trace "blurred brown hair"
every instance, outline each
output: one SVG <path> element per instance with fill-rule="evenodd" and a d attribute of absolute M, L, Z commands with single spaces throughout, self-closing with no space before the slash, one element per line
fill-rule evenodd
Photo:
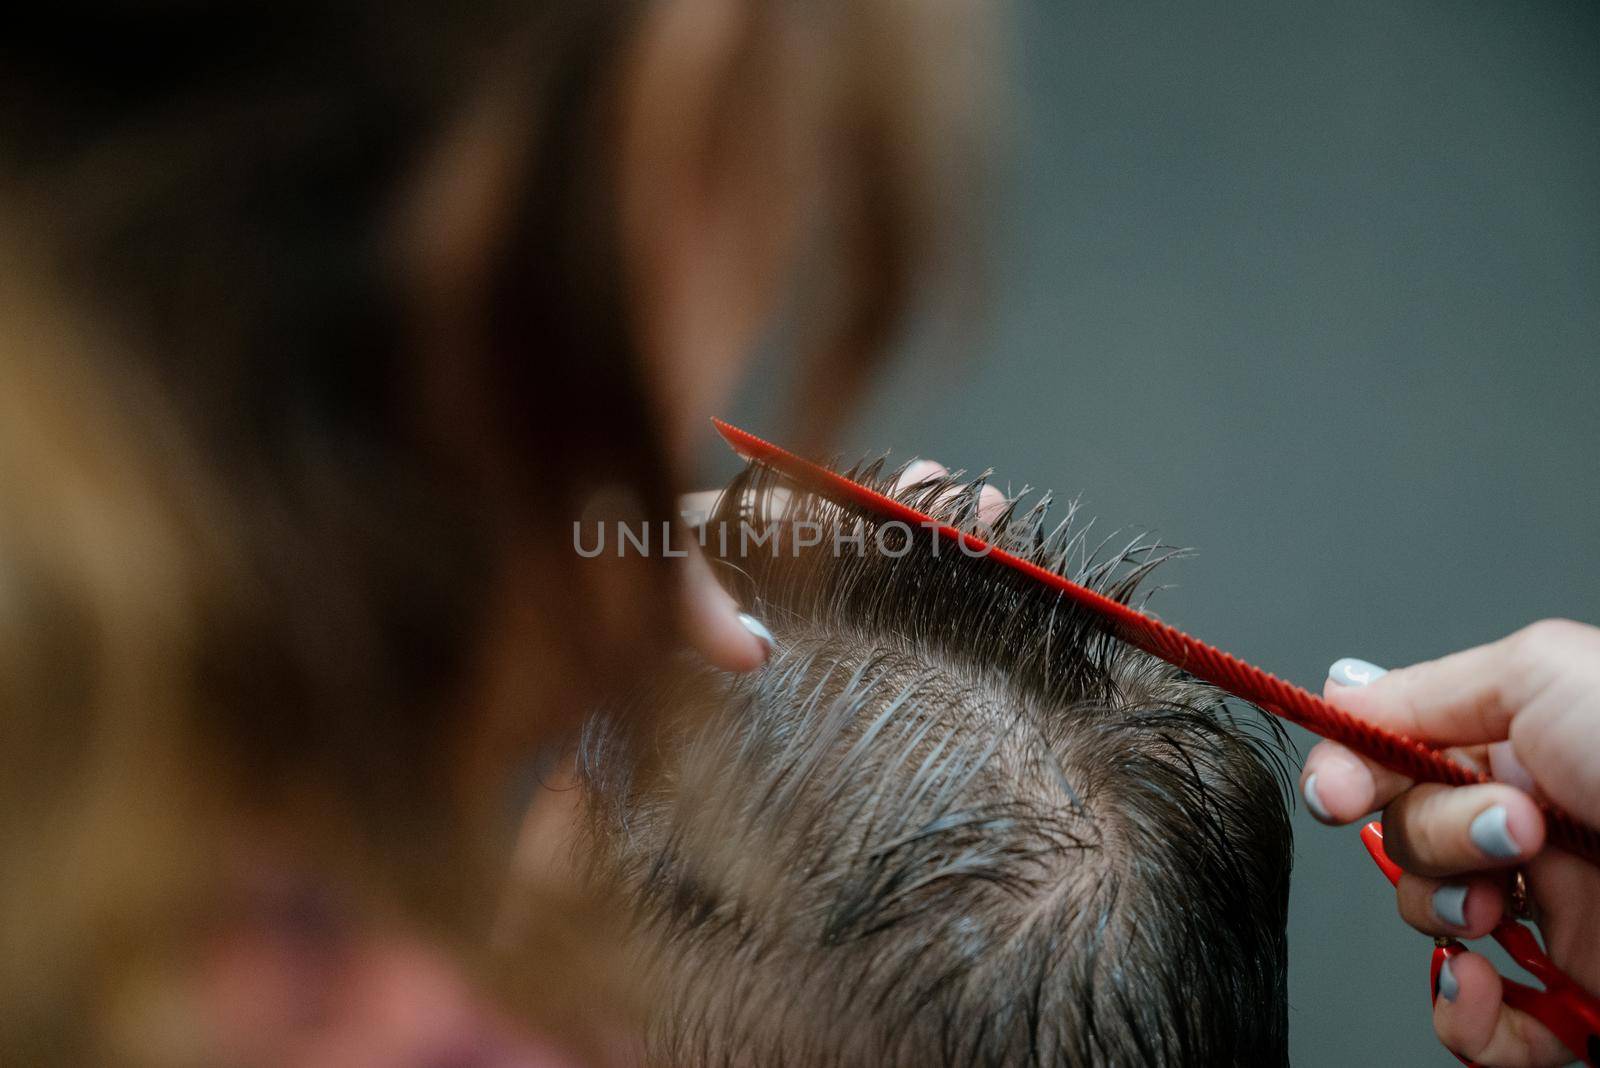
<path fill-rule="evenodd" d="M 569 525 L 598 486 L 648 519 L 670 517 L 675 490 L 661 411 L 643 361 L 618 198 L 648 174 L 617 172 L 625 60 L 651 19 L 686 4 L 613 3 L 163 4 L 43 11 L 0 41 L 0 259 L 0 994 L 0 1050 L 27 1063 L 206 1061 L 206 1038 L 175 983 L 218 909 L 238 828 L 269 829 L 295 857 L 366 904 L 481 958 L 512 815 L 507 779 L 538 742 L 672 644 L 672 572 L 654 559 L 608 580 L 630 603 L 606 602 L 567 555 Z M 753 223 L 789 204 L 804 222 L 791 245 L 826 285 L 784 286 L 777 296 L 803 330 L 807 409 L 828 389 L 853 394 L 910 306 L 918 276 L 947 253 L 973 104 L 956 69 L 975 54 L 971 13 L 946 3 L 793 3 L 716 5 L 732 20 L 711 117 L 681 116 L 709 197 L 734 201 Z"/>

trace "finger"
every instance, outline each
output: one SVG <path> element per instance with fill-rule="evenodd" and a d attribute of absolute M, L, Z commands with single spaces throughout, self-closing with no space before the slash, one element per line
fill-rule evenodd
<path fill-rule="evenodd" d="M 1000 489 L 992 485 L 985 484 L 980 491 L 977 511 L 979 520 L 983 525 L 992 526 L 1004 512 L 1008 503 L 1006 496 Z"/>
<path fill-rule="evenodd" d="M 1365 720 L 1417 739 L 1463 744 L 1499 741 L 1507 737 L 1512 709 L 1507 706 L 1500 683 L 1508 668 L 1507 644 L 1503 641 L 1371 677 L 1365 685 L 1328 687 L 1324 696 L 1333 704 Z"/>
<path fill-rule="evenodd" d="M 1361 718 L 1418 739 L 1457 745 L 1498 742 L 1508 738 L 1511 718 L 1550 686 L 1552 680 L 1597 659 L 1594 654 L 1600 647 L 1600 631 L 1567 621 L 1552 620 L 1535 624 L 1499 641 L 1371 678 L 1368 685 L 1331 688 L 1325 695 L 1331 702 Z"/>
<path fill-rule="evenodd" d="M 949 473 L 948 468 L 934 461 L 926 459 L 917 459 L 907 466 L 896 481 L 895 490 L 901 490 L 917 484 L 942 478 Z"/>
<path fill-rule="evenodd" d="M 1574 981 L 1589 990 L 1600 990 L 1600 955 L 1594 951 L 1600 944 L 1600 910 L 1593 906 L 1600 898 L 1600 869 L 1561 849 L 1547 848 L 1525 867 L 1527 885 L 1547 955 L 1560 964 Z"/>
<path fill-rule="evenodd" d="M 1424 934 L 1462 938 L 1477 938 L 1488 934 L 1501 919 L 1505 910 L 1507 897 L 1503 879 L 1486 876 L 1444 881 L 1408 874 L 1402 876 L 1396 890 L 1398 911 L 1406 922 Z"/>
<path fill-rule="evenodd" d="M 1412 785 L 1411 780 L 1363 758 L 1337 743 L 1323 740 L 1312 748 L 1306 759 L 1301 779 L 1301 792 L 1313 816 L 1327 824 L 1349 823 L 1383 807 L 1394 797 Z"/>
<path fill-rule="evenodd" d="M 762 510 L 760 515 L 751 517 L 753 521 L 781 521 L 786 517 L 793 500 L 793 493 L 786 486 L 772 486 L 761 490 L 747 489 L 740 502 L 742 511 L 749 512 L 759 506 Z M 722 503 L 723 491 L 719 490 L 685 492 L 678 499 L 679 515 L 691 529 L 697 530 L 705 526 Z"/>
<path fill-rule="evenodd" d="M 938 462 L 926 459 L 918 459 L 909 464 L 896 481 L 895 488 L 898 492 L 921 483 L 941 479 L 949 475 L 949 469 Z M 980 523 L 991 525 L 1003 514 L 1009 502 L 1003 492 L 997 487 L 986 484 L 979 489 L 977 508 L 977 517 Z M 955 486 L 939 496 L 941 503 L 960 494 L 961 487 Z"/>
<path fill-rule="evenodd" d="M 924 483 L 946 478 L 950 473 L 948 468 L 932 460 L 920 459 L 907 465 L 894 485 L 897 492 Z M 1008 502 L 1004 494 L 996 487 L 986 484 L 979 489 L 976 512 L 976 517 L 981 524 L 991 525 L 1005 512 Z M 928 508 L 932 509 L 944 506 L 959 496 L 965 487 L 953 484 L 942 491 Z"/>
<path fill-rule="evenodd" d="M 1384 810 L 1384 845 L 1391 859 L 1411 873 L 1428 876 L 1446 876 L 1469 871 L 1510 867 L 1530 858 L 1543 847 L 1545 835 L 1544 819 L 1532 799 L 1513 787 L 1500 784 L 1484 784 L 1454 788 L 1436 784 L 1421 784 L 1400 795 Z"/>
<path fill-rule="evenodd" d="M 1348 823 L 1382 807 L 1411 784 L 1410 779 L 1388 770 L 1336 743 L 1324 741 L 1314 747 L 1306 759 L 1301 779 L 1301 791 L 1313 816 L 1327 824 Z M 1364 686 L 1385 674 L 1384 669 L 1362 660 L 1344 658 L 1334 662 L 1329 669 L 1323 692 L 1331 702 L 1336 692 Z"/>
<path fill-rule="evenodd" d="M 1504 983 L 1487 959 L 1475 953 L 1460 953 L 1451 957 L 1440 969 L 1439 994 L 1434 1004 L 1434 1028 L 1441 1042 L 1453 1052 L 1487 1068 L 1551 1068 L 1572 1062 L 1573 1056 L 1550 1031 L 1527 1014 L 1503 1004 Z"/>
<path fill-rule="evenodd" d="M 1311 749 L 1303 766 L 1300 785 L 1307 807 L 1319 821 L 1332 825 L 1350 823 L 1385 807 L 1397 796 L 1414 785 L 1413 780 L 1390 770 L 1334 742 L 1324 740 Z M 1455 760 L 1488 772 L 1490 768 L 1482 746 L 1442 750 Z"/>
<path fill-rule="evenodd" d="M 722 493 L 719 489 L 684 493 L 678 499 L 679 513 L 688 525 L 694 529 L 704 526 L 714 512 Z"/>
<path fill-rule="evenodd" d="M 755 670 L 766 662 L 774 646 L 772 634 L 760 620 L 742 611 L 734 600 L 715 579 L 704 556 L 695 545 L 691 547 L 681 569 L 683 622 L 687 640 L 713 665 L 726 671 L 745 672 Z"/>
<path fill-rule="evenodd" d="M 1537 797 L 1537 787 L 1530 772 L 1526 768 L 1515 750 L 1513 743 L 1508 740 L 1492 743 L 1486 747 L 1485 759 L 1492 777 L 1498 781 L 1506 783 Z"/>

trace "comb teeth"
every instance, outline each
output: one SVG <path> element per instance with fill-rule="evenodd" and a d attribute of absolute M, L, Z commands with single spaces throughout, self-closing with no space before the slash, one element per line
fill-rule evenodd
<path fill-rule="evenodd" d="M 937 522 L 923 512 L 811 462 L 721 420 L 712 419 L 714 427 L 738 456 L 781 474 L 803 488 L 843 506 L 859 508 L 879 517 L 932 528 L 940 535 L 965 546 L 968 552 L 1012 569 L 1090 610 L 1112 635 L 1273 714 L 1354 751 L 1412 780 L 1464 786 L 1490 781 L 1486 775 L 1454 762 L 1443 752 L 1398 733 L 1359 720 L 1313 694 L 1151 617 L 953 526 Z M 1600 867 L 1600 834 L 1549 803 L 1540 803 L 1551 842 Z"/>

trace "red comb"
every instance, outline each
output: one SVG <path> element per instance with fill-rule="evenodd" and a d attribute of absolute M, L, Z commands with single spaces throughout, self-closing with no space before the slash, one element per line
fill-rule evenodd
<path fill-rule="evenodd" d="M 1385 767 L 1414 780 L 1454 785 L 1467 785 L 1491 781 L 1488 776 L 1457 763 L 1433 747 L 1355 718 L 1308 692 L 1144 614 L 949 525 L 939 523 L 919 511 L 715 418 L 714 426 L 736 453 L 786 476 L 804 488 L 830 500 L 860 508 L 884 518 L 935 530 L 941 536 L 965 545 L 971 556 L 982 556 L 1021 573 L 1093 612 L 1114 636 L 1305 729 L 1339 743 Z M 1549 803 L 1541 803 L 1550 842 L 1600 867 L 1600 834 Z"/>

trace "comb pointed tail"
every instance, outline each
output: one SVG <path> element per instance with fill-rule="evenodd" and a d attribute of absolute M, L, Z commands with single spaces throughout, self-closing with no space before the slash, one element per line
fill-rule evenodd
<path fill-rule="evenodd" d="M 712 417 L 711 422 L 714 428 L 734 452 L 743 459 L 750 460 L 758 458 L 759 446 L 766 446 L 772 448 L 768 443 L 716 417 Z"/>

